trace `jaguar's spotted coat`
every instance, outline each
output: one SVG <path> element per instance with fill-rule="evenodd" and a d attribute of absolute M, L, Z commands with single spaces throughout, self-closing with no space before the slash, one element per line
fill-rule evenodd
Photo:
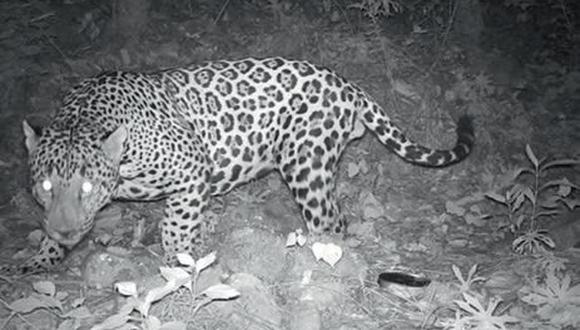
<path fill-rule="evenodd" d="M 236 61 L 221 61 L 152 73 L 112 72 L 85 80 L 69 92 L 51 124 L 38 135 L 24 122 L 26 145 L 29 152 L 33 194 L 46 211 L 44 226 L 48 236 L 39 255 L 20 267 L 20 271 L 32 271 L 52 265 L 62 257 L 62 246 L 73 247 L 92 227 L 96 212 L 113 199 L 148 200 L 167 198 L 165 216 L 161 224 L 162 245 L 168 255 L 189 251 L 198 241 L 203 212 L 211 196 L 225 193 L 237 186 L 270 170 L 279 171 L 299 204 L 308 229 L 314 233 L 342 233 L 346 225 L 334 198 L 335 172 L 339 159 L 348 142 L 363 135 L 366 129 L 373 131 L 380 141 L 403 159 L 415 164 L 437 167 L 449 165 L 465 158 L 472 148 L 473 136 L 470 121 L 464 117 L 458 123 L 458 141 L 452 150 L 432 150 L 409 141 L 391 121 L 382 107 L 358 87 L 329 70 L 306 62 L 275 58 L 259 60 L 253 58 Z"/>

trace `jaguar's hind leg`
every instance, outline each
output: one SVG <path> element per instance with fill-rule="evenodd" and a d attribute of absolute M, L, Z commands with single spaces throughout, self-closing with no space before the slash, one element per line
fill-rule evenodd
<path fill-rule="evenodd" d="M 338 155 L 326 153 L 323 146 L 314 144 L 306 140 L 297 150 L 295 157 L 287 157 L 285 162 L 281 165 L 280 170 L 284 179 L 290 188 L 300 208 L 308 229 L 310 233 L 318 234 L 323 233 L 332 233 L 337 234 L 346 232 L 346 222 L 341 214 L 334 194 L 335 186 L 335 172 Z"/>

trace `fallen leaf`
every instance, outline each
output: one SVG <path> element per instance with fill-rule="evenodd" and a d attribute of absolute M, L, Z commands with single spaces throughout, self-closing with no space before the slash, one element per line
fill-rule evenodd
<path fill-rule="evenodd" d="M 312 250 L 316 260 L 321 260 L 321 259 L 333 267 L 341 258 L 343 253 L 341 248 L 337 245 L 333 243 L 324 244 L 319 242 L 317 242 L 312 245 Z"/>

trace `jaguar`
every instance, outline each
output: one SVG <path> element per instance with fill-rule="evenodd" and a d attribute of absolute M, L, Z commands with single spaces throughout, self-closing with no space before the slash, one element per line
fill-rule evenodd
<path fill-rule="evenodd" d="M 344 234 L 347 225 L 334 196 L 336 166 L 347 144 L 369 130 L 391 151 L 409 163 L 429 167 L 441 167 L 456 163 L 467 157 L 474 145 L 473 125 L 469 116 L 462 115 L 457 122 L 457 143 L 449 150 L 433 150 L 409 140 L 391 120 L 384 109 L 366 92 L 329 69 L 306 62 L 275 57 L 263 59 L 250 58 L 231 61 L 216 61 L 149 73 L 129 72 L 109 72 L 84 80 L 70 90 L 48 126 L 39 130 L 23 122 L 25 145 L 28 152 L 32 194 L 45 211 L 42 225 L 46 234 L 38 254 L 18 267 L 18 273 L 29 273 L 51 268 L 92 229 L 96 213 L 113 200 L 151 201 L 166 199 L 164 214 L 160 224 L 162 246 L 169 261 L 179 252 L 193 253 L 200 244 L 205 211 L 212 196 L 225 194 L 239 185 L 277 170 L 293 195 L 309 232 L 313 234 Z"/>

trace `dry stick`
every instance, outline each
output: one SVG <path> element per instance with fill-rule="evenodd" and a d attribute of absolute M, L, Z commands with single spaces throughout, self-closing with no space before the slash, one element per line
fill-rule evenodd
<path fill-rule="evenodd" d="M 346 21 L 348 26 L 350 27 L 352 33 L 354 34 L 356 31 L 355 32 L 355 27 L 351 23 L 346 12 L 343 7 L 338 4 L 336 0 L 332 0 L 332 1 L 342 14 Z"/>
<path fill-rule="evenodd" d="M 44 20 L 44 19 L 55 15 L 55 12 L 48 12 L 50 13 L 43 14 L 37 17 L 30 19 L 28 23 L 34 23 L 38 21 Z"/>
<path fill-rule="evenodd" d="M 6 283 L 12 284 L 14 283 L 8 276 L 0 275 L 0 280 L 3 281 L 8 282 Z M 0 329 L 3 329 L 1 326 Z M 11 267 L 13 266 L 9 266 L 7 267 Z"/>
<path fill-rule="evenodd" d="M 448 24 L 444 33 L 442 42 L 440 43 L 443 45 L 445 44 L 448 38 L 451 28 L 453 25 L 458 8 L 458 5 L 456 1 L 452 1 L 453 6 L 451 9 L 451 16 L 449 17 Z M 430 73 L 441 59 L 441 52 L 439 52 L 435 60 L 429 69 Z"/>
<path fill-rule="evenodd" d="M 45 34 L 46 35 L 43 35 L 48 41 L 51 46 L 68 62 L 69 60 L 68 56 L 62 51 L 58 45 L 56 45 L 52 39 Z"/>
<path fill-rule="evenodd" d="M 33 329 L 40 330 L 36 326 L 31 323 L 18 312 L 13 311 L 12 310 L 9 305 L 4 299 L 0 298 L 0 303 L 1 303 L 8 309 L 12 311 L 11 314 L 5 319 L 0 329 L 4 329 L 7 324 L 8 326 L 9 321 L 15 316 L 21 319 L 22 321 Z"/>
<path fill-rule="evenodd" d="M 216 25 L 219 20 L 222 16 L 230 1 L 231 0 L 225 0 L 220 10 L 220 11 L 216 17 L 213 22 L 214 25 Z"/>

